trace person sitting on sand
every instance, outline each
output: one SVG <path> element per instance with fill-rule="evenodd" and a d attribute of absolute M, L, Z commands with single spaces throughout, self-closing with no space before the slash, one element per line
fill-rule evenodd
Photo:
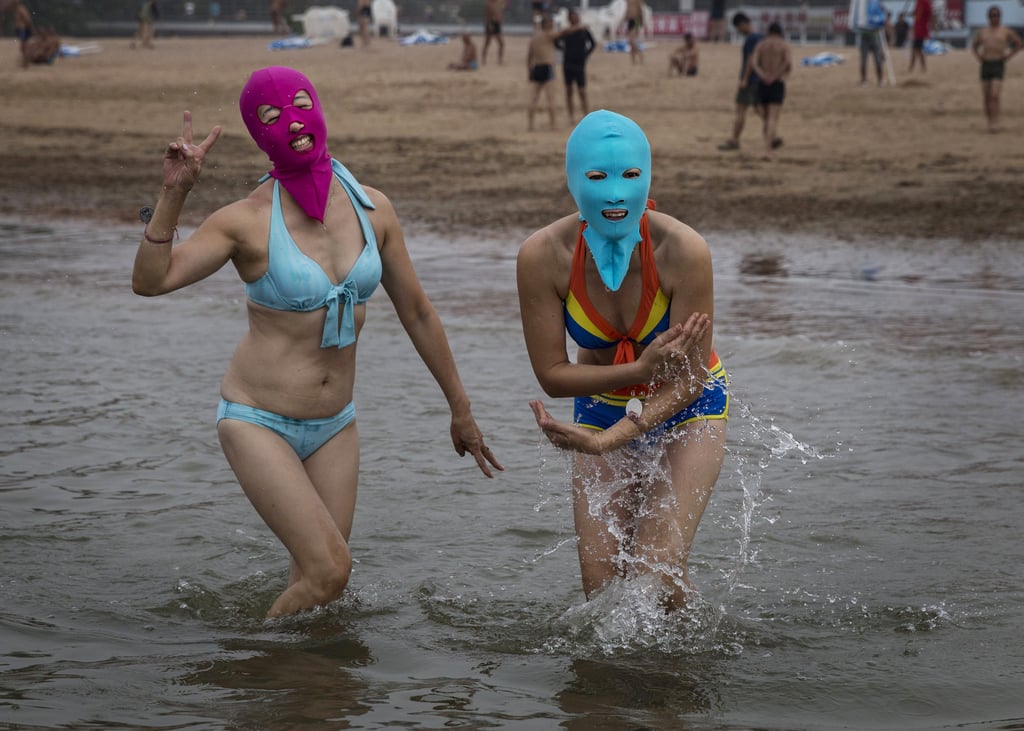
<path fill-rule="evenodd" d="M 449 63 L 448 69 L 453 70 L 477 70 L 479 66 L 477 48 L 469 33 L 465 32 L 460 35 L 463 43 L 462 54 L 460 60 L 456 62 Z"/>
<path fill-rule="evenodd" d="M 366 317 L 366 301 L 382 285 L 415 347 L 446 399 L 451 413 L 450 435 L 458 455 L 471 454 L 486 477 L 501 469 L 475 421 L 441 321 L 416 275 L 394 207 L 383 193 L 360 185 L 351 173 L 328 153 L 325 115 L 313 84 L 300 72 L 282 66 L 253 71 L 238 101 L 242 118 L 255 143 L 269 156 L 273 168 L 249 196 L 220 209 L 205 219 L 188 239 L 174 245 L 181 211 L 222 128 L 217 125 L 202 142 L 194 143 L 191 112 L 185 111 L 182 135 L 166 146 L 161 191 L 138 246 L 132 278 L 132 291 L 147 297 L 166 294 L 207 278 L 230 262 L 245 284 L 249 329 L 238 344 L 221 384 L 217 429 L 223 451 L 248 500 L 292 555 L 287 589 L 271 604 L 267 617 L 287 615 L 333 601 L 343 593 L 353 568 L 349 545 L 359 474 L 359 437 L 353 400 L 357 342 Z M 380 408 L 401 408 L 399 393 L 387 393 L 388 384 L 378 383 Z"/>
<path fill-rule="evenodd" d="M 699 51 L 692 33 L 688 32 L 683 35 L 683 43 L 670 53 L 669 62 L 669 76 L 677 75 L 686 76 L 696 76 L 699 68 Z"/>

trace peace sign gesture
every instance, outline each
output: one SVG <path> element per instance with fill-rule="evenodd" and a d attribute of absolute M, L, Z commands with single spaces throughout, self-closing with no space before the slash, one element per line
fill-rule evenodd
<path fill-rule="evenodd" d="M 164 157 L 163 171 L 165 188 L 177 188 L 190 190 L 198 178 L 204 158 L 221 134 L 221 126 L 215 126 L 206 138 L 199 145 L 193 144 L 192 119 L 190 111 L 184 111 L 182 135 L 168 145 Z"/>

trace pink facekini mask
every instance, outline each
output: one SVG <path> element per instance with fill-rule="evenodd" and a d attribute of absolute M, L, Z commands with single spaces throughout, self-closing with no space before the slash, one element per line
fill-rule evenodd
<path fill-rule="evenodd" d="M 279 181 L 307 215 L 322 223 L 332 182 L 331 159 L 327 151 L 326 121 L 316 92 L 309 79 L 299 72 L 285 67 L 268 67 L 253 72 L 241 93 L 239 104 L 242 118 L 256 144 L 267 154 L 273 165 L 270 175 Z M 270 105 L 280 109 L 280 117 L 270 125 L 260 121 L 257 111 L 261 105 Z M 301 91 L 307 91 L 312 101 L 312 109 L 301 109 L 294 106 L 294 96 Z M 312 137 L 313 147 L 300 152 L 291 147 L 294 141 L 306 135 Z"/>

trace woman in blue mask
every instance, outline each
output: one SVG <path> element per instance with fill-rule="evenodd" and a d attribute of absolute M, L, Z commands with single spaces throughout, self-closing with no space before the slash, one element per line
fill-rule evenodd
<path fill-rule="evenodd" d="M 569 137 L 565 154 L 568 186 L 579 209 L 530 235 L 519 251 L 517 274 L 523 328 L 530 360 L 540 385 L 550 397 L 574 397 L 574 423 L 556 421 L 540 401 L 530 402 L 538 424 L 552 445 L 573 452 L 573 505 L 583 586 L 588 599 L 617 577 L 655 575 L 662 583 L 664 604 L 671 609 L 683 606 L 692 587 L 687 572 L 687 560 L 697 527 L 720 471 L 724 454 L 728 406 L 727 375 L 713 348 L 713 277 L 709 247 L 697 232 L 671 216 L 656 211 L 648 196 L 651 178 L 651 152 L 647 138 L 635 121 L 604 109 L 587 115 Z M 578 347 L 576 361 L 569 360 L 566 331 Z"/>

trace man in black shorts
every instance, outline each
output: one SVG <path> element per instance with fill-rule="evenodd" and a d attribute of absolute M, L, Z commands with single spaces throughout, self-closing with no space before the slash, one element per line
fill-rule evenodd
<path fill-rule="evenodd" d="M 554 76 L 555 42 L 558 36 L 553 30 L 553 22 L 550 16 L 544 16 L 530 40 L 527 56 L 528 77 L 532 87 L 532 94 L 528 109 L 528 128 L 531 132 L 534 127 L 534 119 L 541 93 L 545 94 L 548 106 L 551 130 L 555 128 L 554 96 L 552 83 Z"/>
<path fill-rule="evenodd" d="M 760 80 L 759 99 L 764 115 L 764 134 L 765 146 L 764 159 L 768 160 L 772 159 L 782 105 L 785 97 L 785 81 L 792 69 L 792 58 L 791 49 L 785 38 L 780 24 L 774 21 L 769 27 L 767 35 L 755 48 L 750 58 L 750 71 L 757 74 Z"/>
<path fill-rule="evenodd" d="M 489 48 L 492 38 L 496 41 L 498 48 L 498 64 L 503 64 L 504 42 L 502 31 L 503 14 L 505 7 L 505 0 L 486 0 L 484 20 L 484 42 L 481 53 L 481 63 L 485 65 Z"/>
<path fill-rule="evenodd" d="M 583 117 L 589 112 L 586 89 L 585 63 L 595 47 L 595 41 L 588 28 L 582 25 L 577 11 L 571 9 L 568 14 L 569 28 L 561 32 L 554 45 L 563 52 L 563 72 L 568 112 L 570 123 L 575 123 L 573 91 L 575 85 L 580 102 Z"/>

